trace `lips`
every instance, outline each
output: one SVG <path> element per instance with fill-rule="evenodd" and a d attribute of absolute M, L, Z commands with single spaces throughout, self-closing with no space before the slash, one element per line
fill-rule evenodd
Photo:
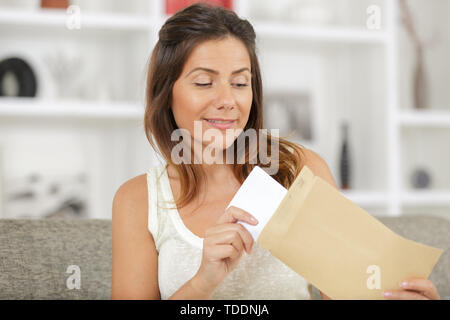
<path fill-rule="evenodd" d="M 232 127 L 236 120 L 232 119 L 225 119 L 216 118 L 212 119 L 204 119 L 208 124 L 215 128 L 222 129 L 227 129 Z"/>
<path fill-rule="evenodd" d="M 217 123 L 228 123 L 236 121 L 234 120 L 236 119 L 231 119 L 215 118 L 210 118 L 206 119 L 205 117 L 205 120 Z"/>

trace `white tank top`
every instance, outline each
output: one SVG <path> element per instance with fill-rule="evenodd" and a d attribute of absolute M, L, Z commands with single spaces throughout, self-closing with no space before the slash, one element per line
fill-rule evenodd
<path fill-rule="evenodd" d="M 147 171 L 148 197 L 148 228 L 153 237 L 158 255 L 158 280 L 161 299 L 166 300 L 195 275 L 200 265 L 202 257 L 203 238 L 199 237 L 187 228 L 176 209 L 167 171 L 164 163 L 152 167 Z M 255 242 L 251 255 L 244 254 L 238 265 L 215 290 L 212 299 L 217 300 L 225 299 L 229 300 L 298 299 L 304 300 L 312 297 L 311 284 L 261 247 Z"/>

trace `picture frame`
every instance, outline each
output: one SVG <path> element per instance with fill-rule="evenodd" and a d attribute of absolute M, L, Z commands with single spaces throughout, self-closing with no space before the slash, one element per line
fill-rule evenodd
<path fill-rule="evenodd" d="M 309 149 L 315 150 L 319 150 L 323 147 L 324 123 L 324 115 L 323 113 L 325 100 L 323 98 L 324 85 L 323 78 L 323 71 L 320 58 L 310 56 L 299 65 L 305 78 L 297 80 L 295 87 L 283 88 L 276 86 L 265 91 L 264 96 L 264 127 L 268 129 L 280 129 L 280 137 L 286 136 L 287 140 L 297 143 Z M 278 118 L 282 120 L 273 121 Z"/>
<path fill-rule="evenodd" d="M 265 99 L 265 127 L 269 129 L 280 129 L 279 133 L 280 137 L 284 137 L 289 140 L 309 142 L 313 141 L 315 135 L 312 123 L 313 118 L 311 102 L 311 95 L 307 92 L 285 92 L 279 91 L 268 95 Z"/>
<path fill-rule="evenodd" d="M 173 14 L 189 6 L 198 2 L 206 3 L 212 5 L 216 6 L 220 6 L 229 9 L 233 10 L 233 0 L 204 0 L 200 1 L 196 0 L 166 0 L 165 3 L 165 13 L 169 15 Z"/>

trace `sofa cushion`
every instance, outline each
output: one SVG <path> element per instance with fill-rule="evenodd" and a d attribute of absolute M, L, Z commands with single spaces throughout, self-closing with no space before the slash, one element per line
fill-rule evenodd
<path fill-rule="evenodd" d="M 38 220 L 24 219 L 0 219 L 0 299 L 110 299 L 112 254 L 111 245 L 111 220 L 71 219 L 42 219 Z M 78 275 L 73 270 L 69 269 L 69 273 L 65 273 L 71 265 L 78 266 L 80 271 L 80 289 L 66 284 L 67 279 Z"/>
<path fill-rule="evenodd" d="M 81 219 L 50 219 L 46 220 L 0 219 L 0 299 L 110 299 L 112 255 L 111 228 L 111 220 Z M 450 243 L 450 221 L 438 217 L 428 216 L 402 216 L 400 217 L 376 217 L 385 225 L 398 234 L 406 238 L 445 250 L 432 272 L 429 278 L 436 286 L 442 299 L 450 299 L 450 255 L 449 251 Z M 80 289 L 69 289 L 65 281 L 73 275 L 65 272 L 71 264 L 80 267 L 81 285 Z M 319 299 L 318 290 L 314 287 L 314 297 Z"/>

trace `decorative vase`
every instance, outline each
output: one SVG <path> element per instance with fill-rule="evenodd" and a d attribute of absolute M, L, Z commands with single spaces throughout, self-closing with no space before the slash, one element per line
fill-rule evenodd
<path fill-rule="evenodd" d="M 431 183 L 431 176 L 429 172 L 424 168 L 420 167 L 413 170 L 411 177 L 411 183 L 413 188 L 416 189 L 427 189 L 430 187 Z"/>
<path fill-rule="evenodd" d="M 417 55 L 416 60 L 417 58 L 416 66 L 414 72 L 413 84 L 414 96 L 413 94 L 414 100 L 414 109 L 426 109 L 428 106 L 427 87 L 426 74 L 425 70 L 423 49 L 421 47 L 417 47 Z"/>
<path fill-rule="evenodd" d="M 41 0 L 41 8 L 63 9 L 67 9 L 68 5 L 69 7 L 69 0 Z"/>
<path fill-rule="evenodd" d="M 349 135 L 348 133 L 349 129 L 349 125 L 346 120 L 341 126 L 342 138 L 340 153 L 340 161 L 339 166 L 340 172 L 340 179 L 341 189 L 345 190 L 346 189 L 350 189 L 351 168 L 349 147 L 350 149 L 349 142 Z"/>
<path fill-rule="evenodd" d="M 204 2 L 214 6 L 220 6 L 229 9 L 233 10 L 233 1 L 231 0 L 200 0 L 202 1 L 194 0 L 166 0 L 165 3 L 165 13 L 168 14 L 173 14 L 189 6 L 198 2 Z"/>

